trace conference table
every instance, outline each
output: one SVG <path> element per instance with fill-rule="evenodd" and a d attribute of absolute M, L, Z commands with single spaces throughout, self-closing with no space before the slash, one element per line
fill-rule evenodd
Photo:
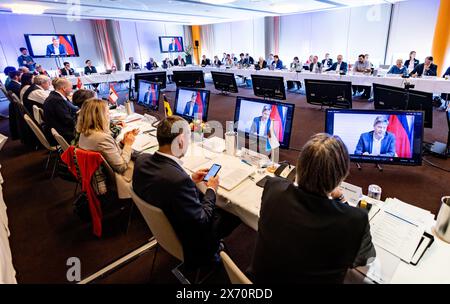
<path fill-rule="evenodd" d="M 334 72 L 314 73 L 307 71 L 297 72 L 286 70 L 272 70 L 266 69 L 260 70 L 256 70 L 252 68 L 235 68 L 215 67 L 209 66 L 205 67 L 197 66 L 188 66 L 184 67 L 173 67 L 166 69 L 159 68 L 151 71 L 147 70 L 125 71 L 120 71 L 107 74 L 95 74 L 79 76 L 80 77 L 71 76 L 67 77 L 73 85 L 76 85 L 79 78 L 84 85 L 103 83 L 124 82 L 134 78 L 134 74 L 166 71 L 167 75 L 173 75 L 173 71 L 201 70 L 207 73 L 214 71 L 233 73 L 236 76 L 249 77 L 253 74 L 283 77 L 285 81 L 298 81 L 302 82 L 306 79 L 319 80 L 342 81 L 347 81 L 352 82 L 352 85 L 363 86 L 372 86 L 374 83 L 399 87 L 403 87 L 406 81 L 415 86 L 414 90 L 439 94 L 442 93 L 450 93 L 450 81 L 443 78 L 426 76 L 419 78 L 402 78 L 398 75 L 383 75 L 381 72 L 379 76 L 374 76 L 350 72 L 346 75 L 340 75 Z"/>
<path fill-rule="evenodd" d="M 209 147 L 205 149 L 204 141 L 196 141 L 191 144 L 185 157 L 181 158 L 185 172 L 190 173 L 197 169 L 207 167 L 212 163 L 218 163 L 224 168 L 238 168 L 242 166 L 251 166 L 254 172 L 233 188 L 228 190 L 219 187 L 217 205 L 221 208 L 239 217 L 245 224 L 257 232 L 263 189 L 255 184 L 266 175 L 274 176 L 266 171 L 262 173 L 257 167 L 247 162 L 243 163 L 241 159 L 234 155 L 229 155 L 221 149 L 213 150 Z M 368 266 L 360 267 L 356 270 L 366 276 L 365 281 L 369 283 L 391 283 L 395 284 L 402 283 L 445 283 L 450 284 L 450 244 L 446 243 L 435 236 L 435 240 L 431 247 L 427 250 L 417 266 L 405 263 L 392 254 L 376 246 L 377 252 L 377 258 Z M 428 233 L 433 234 L 434 220 L 430 220 L 426 225 L 425 229 Z M 158 148 L 153 144 L 151 148 L 145 149 L 140 153 L 154 153 Z M 143 121 L 136 121 L 129 124 L 129 128 L 134 125 L 142 126 Z M 145 136 L 154 137 L 155 133 L 145 133 Z M 154 138 L 150 141 L 154 143 Z"/>

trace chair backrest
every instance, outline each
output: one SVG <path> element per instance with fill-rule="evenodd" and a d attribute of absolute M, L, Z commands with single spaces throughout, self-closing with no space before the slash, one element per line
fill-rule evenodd
<path fill-rule="evenodd" d="M 64 151 L 66 151 L 69 147 L 70 146 L 64 138 L 53 128 L 52 127 L 51 132 L 52 134 L 55 139 L 62 149 Z M 33 111 L 35 107 L 37 108 L 38 107 L 34 105 L 33 108 Z"/>
<path fill-rule="evenodd" d="M 131 189 L 131 196 L 134 202 L 140 211 L 146 222 L 153 234 L 157 241 L 167 252 L 181 261 L 184 262 L 184 255 L 182 245 L 177 236 L 172 226 L 162 210 L 148 203 L 143 200 Z"/>
<path fill-rule="evenodd" d="M 40 125 L 42 125 L 44 121 L 43 118 L 43 109 L 40 108 L 35 105 L 33 105 L 33 116 L 36 122 Z"/>
<path fill-rule="evenodd" d="M 225 269 L 232 284 L 253 284 L 237 266 L 228 255 L 223 251 L 220 252 L 220 253 Z"/>
<path fill-rule="evenodd" d="M 41 130 L 35 123 L 28 114 L 24 114 L 24 118 L 27 123 L 30 127 L 40 142 L 47 150 L 52 151 L 56 150 L 56 147 L 50 145 L 48 141 L 45 136 Z"/>

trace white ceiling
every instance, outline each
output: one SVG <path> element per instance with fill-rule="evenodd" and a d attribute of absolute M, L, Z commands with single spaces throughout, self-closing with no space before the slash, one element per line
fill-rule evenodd
<path fill-rule="evenodd" d="M 351 6 L 359 6 L 398 2 L 403 0 L 0 0 L 0 13 L 11 13 L 18 10 L 27 13 L 36 13 L 43 10 L 43 15 L 85 19 L 109 19 L 139 21 L 160 21 L 181 24 L 206 24 L 226 22 L 268 16 L 309 12 L 341 8 Z"/>

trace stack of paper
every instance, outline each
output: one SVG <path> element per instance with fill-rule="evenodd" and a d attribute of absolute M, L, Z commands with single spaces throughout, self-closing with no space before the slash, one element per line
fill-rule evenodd
<path fill-rule="evenodd" d="M 202 145 L 204 148 L 216 153 L 221 153 L 225 151 L 225 143 L 224 139 L 217 137 L 214 136 L 204 140 L 202 143 Z"/>
<path fill-rule="evenodd" d="M 158 146 L 158 143 L 156 137 L 148 134 L 140 134 L 135 137 L 135 141 L 132 146 L 133 151 L 141 152 L 149 148 L 153 147 Z"/>

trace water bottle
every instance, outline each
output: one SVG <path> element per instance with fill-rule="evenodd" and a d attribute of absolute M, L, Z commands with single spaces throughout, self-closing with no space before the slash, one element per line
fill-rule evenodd
<path fill-rule="evenodd" d="M 132 101 L 128 100 L 125 104 L 126 111 L 127 115 L 130 115 L 134 113 L 134 105 Z"/>
<path fill-rule="evenodd" d="M 226 152 L 229 156 L 230 155 L 234 156 L 236 152 L 236 132 L 234 132 L 234 122 L 232 121 L 228 121 L 227 120 L 226 125 L 225 142 Z"/>

